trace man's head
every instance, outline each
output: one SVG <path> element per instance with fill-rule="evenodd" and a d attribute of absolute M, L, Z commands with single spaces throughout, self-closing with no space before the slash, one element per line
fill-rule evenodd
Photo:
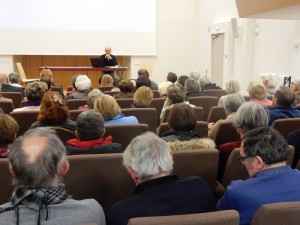
<path fill-rule="evenodd" d="M 112 50 L 110 46 L 106 46 L 105 49 L 105 54 L 111 54 Z"/>
<path fill-rule="evenodd" d="M 0 83 L 3 84 L 8 84 L 9 83 L 9 79 L 8 75 L 4 72 L 1 72 L 0 70 Z"/>
<path fill-rule="evenodd" d="M 287 106 L 291 106 L 293 104 L 295 97 L 295 95 L 293 91 L 289 88 L 284 86 L 280 86 L 278 90 L 275 92 L 273 100 L 273 104 L 278 105 Z"/>
<path fill-rule="evenodd" d="M 104 134 L 105 132 L 104 124 L 104 120 L 100 113 L 93 110 L 88 110 L 79 114 L 76 121 L 76 134 L 81 141 L 84 141 L 100 139 Z"/>
<path fill-rule="evenodd" d="M 28 83 L 26 86 L 25 90 L 25 94 L 28 100 L 41 100 L 45 94 L 47 90 L 48 87 L 47 84 L 41 81 L 33 81 L 35 82 Z"/>
<path fill-rule="evenodd" d="M 188 93 L 192 91 L 199 91 L 199 85 L 197 81 L 191 78 L 190 78 L 186 80 L 185 83 L 184 87 L 185 87 L 187 93 Z"/>
<path fill-rule="evenodd" d="M 27 131 L 24 135 L 19 137 L 14 144 L 10 152 L 8 153 L 9 165 L 10 170 L 14 177 L 13 182 L 15 186 L 20 186 L 34 188 L 40 188 L 55 185 L 61 181 L 61 177 L 65 175 L 69 169 L 69 165 L 66 159 L 66 151 L 64 145 L 56 135 L 54 131 L 48 128 L 35 128 Z"/>
<path fill-rule="evenodd" d="M 123 165 L 126 166 L 131 176 L 136 183 L 139 183 L 153 178 L 167 175 L 171 174 L 173 167 L 173 159 L 171 155 L 170 148 L 167 142 L 150 132 L 147 132 L 134 138 L 128 146 L 125 151 L 123 155 Z"/>
<path fill-rule="evenodd" d="M 167 76 L 167 81 L 169 81 L 173 83 L 175 83 L 177 81 L 177 77 L 176 73 L 170 72 L 169 72 Z"/>
<path fill-rule="evenodd" d="M 137 89 L 142 86 L 145 86 L 151 88 L 151 81 L 147 75 L 141 75 L 137 78 L 136 83 L 136 89 Z"/>
<path fill-rule="evenodd" d="M 12 72 L 14 73 L 11 73 L 7 76 L 9 76 L 10 83 L 11 83 L 14 84 L 12 83 L 19 84 L 20 82 L 20 75 L 18 73 Z"/>
<path fill-rule="evenodd" d="M 148 70 L 144 69 L 139 69 L 138 72 L 138 76 L 145 75 L 149 77 L 149 73 Z"/>
<path fill-rule="evenodd" d="M 288 145 L 286 141 L 282 135 L 272 127 L 259 127 L 247 132 L 243 138 L 241 147 L 240 152 L 241 158 L 241 162 L 245 165 L 250 177 L 253 177 L 257 172 L 273 167 L 285 165 L 288 158 L 289 152 Z"/>

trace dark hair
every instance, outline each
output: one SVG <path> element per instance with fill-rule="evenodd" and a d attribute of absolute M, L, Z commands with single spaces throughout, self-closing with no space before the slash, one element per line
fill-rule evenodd
<path fill-rule="evenodd" d="M 173 106 L 170 110 L 170 112 L 168 118 L 168 124 L 171 129 L 181 131 L 191 131 L 196 128 L 197 119 L 194 110 L 188 105 L 184 103 L 178 103 Z"/>
<path fill-rule="evenodd" d="M 177 83 L 181 84 L 184 88 L 185 85 L 185 81 L 190 78 L 186 75 L 182 75 L 178 77 Z"/>
<path fill-rule="evenodd" d="M 71 78 L 72 85 L 75 90 L 77 90 L 76 85 L 75 87 L 76 80 L 79 75 L 80 74 L 75 74 L 77 75 L 73 75 L 72 80 Z"/>
<path fill-rule="evenodd" d="M 133 92 L 135 88 L 133 83 L 129 80 L 122 80 L 117 84 L 119 85 L 117 85 L 122 93 L 131 93 Z"/>
<path fill-rule="evenodd" d="M 284 138 L 278 131 L 271 127 L 260 127 L 249 131 L 244 135 L 243 140 L 243 145 L 244 151 L 247 156 L 260 156 L 265 163 L 269 165 L 280 162 L 287 161 L 289 153 L 287 141 Z"/>
<path fill-rule="evenodd" d="M 177 80 L 177 75 L 175 73 L 171 72 L 169 72 L 167 76 L 167 81 L 169 81 L 173 83 L 175 83 Z"/>
<path fill-rule="evenodd" d="M 45 76 L 43 77 L 41 77 L 40 80 L 41 81 L 47 84 L 48 90 L 50 90 L 52 85 L 52 81 L 49 77 Z"/>
<path fill-rule="evenodd" d="M 142 86 L 145 86 L 151 88 L 151 81 L 148 76 L 144 75 L 141 75 L 137 78 L 136 83 L 136 89 L 137 89 Z"/>
<path fill-rule="evenodd" d="M 145 75 L 149 78 L 149 74 L 148 70 L 144 69 L 139 69 L 138 72 L 138 76 Z"/>
<path fill-rule="evenodd" d="M 291 106 L 294 101 L 295 97 L 295 95 L 293 91 L 288 87 L 282 86 L 280 86 L 278 90 L 275 92 L 274 97 L 277 99 L 276 104 L 278 105 Z"/>

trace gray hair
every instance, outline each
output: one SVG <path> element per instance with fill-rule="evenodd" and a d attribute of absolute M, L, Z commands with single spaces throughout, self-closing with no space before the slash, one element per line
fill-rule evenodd
<path fill-rule="evenodd" d="M 185 86 L 188 92 L 189 91 L 198 91 L 199 89 L 199 85 L 197 81 L 191 78 L 187 79 L 185 82 Z"/>
<path fill-rule="evenodd" d="M 147 132 L 134 138 L 128 146 L 125 151 L 123 155 L 123 165 L 127 167 L 131 167 L 132 169 L 142 181 L 146 180 L 151 179 L 151 177 L 163 172 L 169 175 L 172 171 L 173 167 L 173 161 L 170 148 L 167 142 L 160 138 L 152 132 Z"/>
<path fill-rule="evenodd" d="M 173 83 L 169 81 L 164 81 L 166 82 L 163 82 L 158 85 L 158 91 L 160 94 L 160 96 L 166 96 L 167 94 L 167 88 Z"/>
<path fill-rule="evenodd" d="M 229 94 L 236 93 L 240 92 L 241 89 L 240 84 L 238 80 L 229 80 L 226 84 L 226 90 Z"/>
<path fill-rule="evenodd" d="M 198 81 L 200 78 L 200 73 L 196 70 L 192 70 L 190 74 L 190 78 L 195 79 L 193 80 Z"/>
<path fill-rule="evenodd" d="M 300 90 L 300 78 L 295 79 L 292 83 L 297 87 L 297 90 Z"/>
<path fill-rule="evenodd" d="M 90 91 L 87 97 L 87 103 L 88 107 L 93 108 L 94 104 L 96 98 L 104 94 L 103 92 L 98 89 L 92 89 L 94 90 Z"/>
<path fill-rule="evenodd" d="M 199 81 L 200 85 L 206 86 L 204 85 L 211 83 L 210 79 L 206 76 L 201 78 L 200 79 Z"/>
<path fill-rule="evenodd" d="M 12 72 L 14 73 L 11 73 L 7 76 L 9 76 L 9 79 L 11 83 L 16 83 L 17 85 L 20 81 L 20 75 L 18 73 Z"/>
<path fill-rule="evenodd" d="M 66 151 L 64 145 L 54 132 L 56 131 L 43 127 L 28 130 L 23 136 L 18 137 L 8 155 L 9 162 L 12 166 L 15 176 L 13 182 L 14 186 L 21 186 L 33 188 L 38 188 L 50 186 L 57 181 L 57 177 L 61 181 L 61 177 L 59 173 L 59 169 L 61 165 L 66 159 Z M 31 141 L 30 145 L 30 149 L 28 149 L 29 146 L 28 141 Z M 34 147 L 35 152 L 30 151 Z"/>
<path fill-rule="evenodd" d="M 76 123 L 76 127 L 78 134 L 80 140 L 82 141 L 95 140 L 101 138 L 103 132 L 104 126 L 104 120 L 100 113 L 93 110 L 86 110 L 88 111 L 81 112 L 77 118 Z"/>
<path fill-rule="evenodd" d="M 245 101 L 244 97 L 239 93 L 233 93 L 235 94 L 231 94 L 227 95 L 224 101 L 224 107 L 227 111 L 232 113 L 237 111 L 238 109 Z"/>
<path fill-rule="evenodd" d="M 244 102 L 239 108 L 236 113 L 233 121 L 236 128 L 241 130 L 244 133 L 257 127 L 264 127 L 268 126 L 269 116 L 267 108 L 261 105 L 251 102 Z"/>

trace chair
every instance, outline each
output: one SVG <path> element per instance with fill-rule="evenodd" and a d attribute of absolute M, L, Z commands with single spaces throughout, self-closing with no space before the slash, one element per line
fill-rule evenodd
<path fill-rule="evenodd" d="M 37 121 L 38 113 L 39 115 L 39 110 L 22 110 L 24 111 L 19 111 L 11 112 L 10 115 L 11 116 L 16 120 L 19 125 L 19 130 L 17 134 L 17 136 L 23 135 L 31 126 L 33 123 Z"/>
<path fill-rule="evenodd" d="M 248 102 L 252 99 L 251 98 L 250 96 L 243 96 L 246 102 Z"/>
<path fill-rule="evenodd" d="M 48 126 L 48 128 L 50 128 L 56 131 L 56 134 L 63 143 L 66 144 L 67 141 L 71 139 L 75 139 L 76 137 L 75 133 L 70 130 L 60 127 L 54 126 Z"/>
<path fill-rule="evenodd" d="M 295 150 L 293 163 L 292 164 L 292 168 L 295 168 L 300 158 L 300 129 L 298 129 L 288 134 L 287 140 L 288 144 L 293 146 Z"/>
<path fill-rule="evenodd" d="M 218 129 L 217 129 L 214 137 L 214 141 L 216 144 L 217 148 L 221 145 L 225 143 L 232 142 L 240 140 L 240 136 L 237 131 L 235 127 L 233 125 L 232 121 L 225 121 L 223 122 L 222 122 Z"/>
<path fill-rule="evenodd" d="M 153 98 L 160 98 L 161 97 L 159 92 L 157 91 L 159 90 L 152 90 L 153 94 Z"/>
<path fill-rule="evenodd" d="M 61 86 L 55 85 L 51 87 L 51 91 L 53 92 L 57 92 L 63 95 L 63 88 Z"/>
<path fill-rule="evenodd" d="M 223 211 L 212 212 L 204 213 L 190 214 L 182 215 L 160 216 L 147 217 L 143 217 L 133 218 L 129 220 L 128 225 L 171 225 L 169 224 L 176 225 L 239 225 L 239 213 L 235 210 L 225 210 Z"/>
<path fill-rule="evenodd" d="M 212 106 L 210 110 L 207 118 L 207 122 L 209 123 L 214 122 L 214 123 L 221 119 L 226 119 L 225 108 L 222 106 Z"/>
<path fill-rule="evenodd" d="M 26 83 L 35 81 L 39 81 L 40 79 L 41 78 L 27 79 L 25 72 L 21 63 L 19 62 L 17 62 L 16 65 L 19 72 L 20 78 L 23 83 Z"/>
<path fill-rule="evenodd" d="M 113 88 L 113 86 L 101 86 L 100 85 L 99 90 L 103 92 L 103 93 L 107 91 L 111 91 Z"/>
<path fill-rule="evenodd" d="M 106 136 L 107 136 L 111 135 L 113 138 L 113 142 L 118 143 L 119 143 L 123 146 L 124 150 L 129 144 L 133 138 L 145 132 L 149 131 L 149 128 L 147 124 L 116 124 L 114 125 L 107 125 L 105 126 L 106 132 Z"/>
<path fill-rule="evenodd" d="M 120 93 L 120 91 L 106 91 L 103 93 L 109 95 L 113 96 Z"/>
<path fill-rule="evenodd" d="M 157 126 L 159 126 L 160 122 L 160 116 L 164 103 L 166 99 L 167 98 L 156 98 L 154 99 L 153 99 L 149 106 L 149 108 L 156 108 L 157 112 Z"/>
<path fill-rule="evenodd" d="M 13 102 L 10 98 L 9 100 L 0 100 L 0 108 L 2 108 L 3 112 L 6 114 L 8 114 L 14 110 L 14 107 Z M 156 123 L 156 119 L 155 117 L 155 121 Z"/>
<path fill-rule="evenodd" d="M 198 122 L 199 121 L 203 121 L 203 108 L 201 107 L 192 107 L 196 116 Z M 167 122 L 169 114 L 171 109 L 169 108 L 165 110 L 165 114 L 163 120 L 162 118 L 161 123 L 163 123 Z"/>
<path fill-rule="evenodd" d="M 213 96 L 199 96 L 197 97 L 189 97 L 188 99 L 189 103 L 194 105 L 198 107 L 203 107 L 203 120 L 206 121 L 207 121 L 208 114 L 210 110 L 211 107 L 219 105 L 218 104 L 218 98 Z"/>
<path fill-rule="evenodd" d="M 75 109 L 77 110 L 69 110 L 70 115 L 70 119 L 76 121 L 78 116 L 81 112 L 84 112 L 81 110 Z"/>
<path fill-rule="evenodd" d="M 285 119 L 280 119 L 274 120 L 271 126 L 275 129 L 280 132 L 285 139 L 287 139 L 289 133 L 300 128 L 300 118 L 287 118 Z"/>
<path fill-rule="evenodd" d="M 8 159 L 6 158 L 1 158 L 0 161 L 1 180 L 0 185 L 0 205 L 5 203 L 9 202 L 13 191 L 13 187 L 11 184 L 12 176 L 10 172 L 9 173 L 8 163 Z"/>
<path fill-rule="evenodd" d="M 203 121 L 197 121 L 196 127 L 193 131 L 198 133 L 200 138 L 202 138 L 207 137 L 208 133 L 208 123 Z M 161 137 L 163 133 L 164 133 L 170 129 L 168 125 L 168 123 L 161 123 L 157 129 L 157 132 L 156 132 L 159 137 Z"/>
<path fill-rule="evenodd" d="M 299 225 L 300 217 L 300 203 L 299 201 L 297 202 L 285 202 L 266 204 L 262 205 L 257 211 L 254 216 L 251 222 L 251 225 L 281 225 L 285 224 L 290 225 Z"/>
<path fill-rule="evenodd" d="M 23 99 L 22 94 L 19 92 L 1 92 L 1 95 L 5 98 L 12 99 L 14 107 L 15 108 L 20 108 L 21 104 L 21 102 Z"/>
<path fill-rule="evenodd" d="M 204 96 L 213 96 L 218 97 L 219 100 L 221 96 L 228 95 L 228 92 L 222 89 L 210 89 L 208 90 L 204 90 L 203 93 Z"/>
<path fill-rule="evenodd" d="M 126 108 L 131 108 L 131 106 L 133 103 L 133 98 L 119 98 L 121 99 L 116 99 L 116 101 L 119 105 L 121 109 Z"/>
<path fill-rule="evenodd" d="M 149 129 L 149 131 L 156 133 L 156 125 L 157 113 L 155 108 L 128 108 L 126 109 L 122 109 L 121 112 L 126 116 L 134 116 L 138 119 L 139 123 L 146 124 L 148 125 Z"/>
<path fill-rule="evenodd" d="M 70 99 L 66 101 L 66 106 L 67 106 L 69 110 L 76 110 L 81 106 L 83 106 L 87 104 L 87 99 Z"/>

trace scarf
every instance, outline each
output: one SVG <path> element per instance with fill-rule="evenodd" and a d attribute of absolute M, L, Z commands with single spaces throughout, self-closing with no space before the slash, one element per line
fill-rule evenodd
<path fill-rule="evenodd" d="M 11 202 L 13 206 L 4 209 L 0 208 L 0 213 L 12 210 L 15 210 L 16 220 L 16 224 L 19 225 L 19 205 L 23 205 L 33 210 L 38 211 L 38 216 L 37 225 L 40 225 L 41 215 L 42 212 L 45 212 L 45 220 L 48 221 L 48 205 L 58 204 L 68 199 L 68 195 L 66 193 L 64 188 L 64 184 L 59 184 L 56 186 L 52 186 L 45 188 L 35 189 L 20 187 L 15 189 L 13 193 L 11 198 Z"/>
<path fill-rule="evenodd" d="M 29 100 L 26 102 L 25 103 L 24 107 L 29 106 L 40 106 L 40 104 L 41 100 Z"/>
<path fill-rule="evenodd" d="M 71 139 L 66 142 L 66 144 L 72 146 L 80 148 L 91 148 L 97 146 L 99 146 L 112 143 L 112 136 L 109 136 L 104 139 L 102 138 L 94 140 L 82 141 L 81 141 L 78 139 Z"/>

